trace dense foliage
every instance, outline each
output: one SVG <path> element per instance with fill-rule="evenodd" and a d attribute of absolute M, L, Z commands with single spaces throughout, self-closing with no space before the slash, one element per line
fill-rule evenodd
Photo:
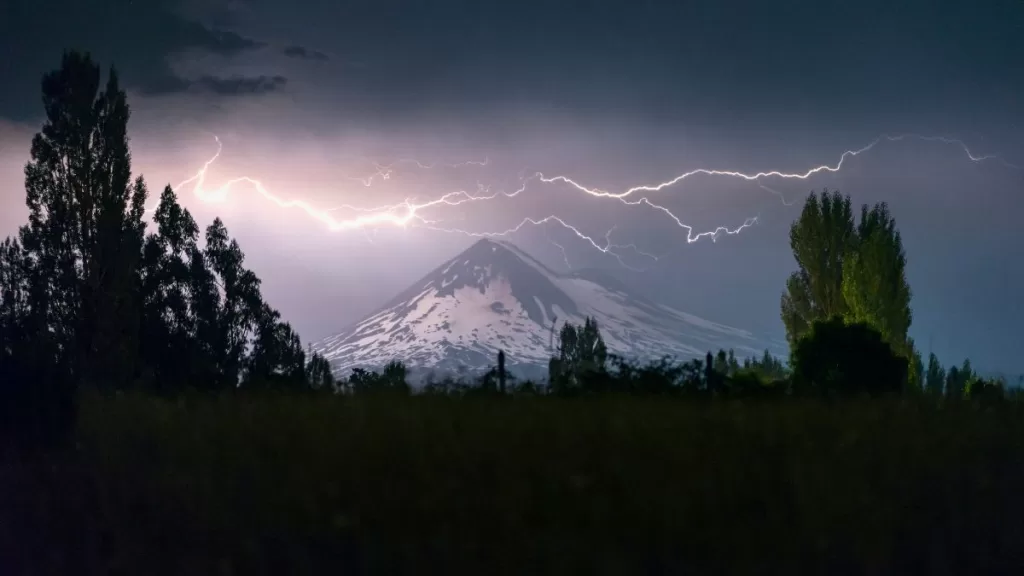
<path fill-rule="evenodd" d="M 921 359 L 908 333 L 912 320 L 910 288 L 905 276 L 906 258 L 900 234 L 886 203 L 862 207 L 859 223 L 855 226 L 850 197 L 826 190 L 820 195 L 810 193 L 798 220 L 791 226 L 790 243 L 799 269 L 789 277 L 781 302 L 782 317 L 790 345 L 794 347 L 802 336 L 809 332 L 815 322 L 841 317 L 852 323 L 863 322 L 876 329 L 896 353 L 909 360 L 909 381 L 919 386 L 923 370 Z"/>

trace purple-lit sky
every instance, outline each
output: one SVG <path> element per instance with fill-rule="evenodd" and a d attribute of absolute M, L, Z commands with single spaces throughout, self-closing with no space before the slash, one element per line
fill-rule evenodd
<path fill-rule="evenodd" d="M 134 170 L 145 175 L 153 193 L 191 177 L 216 151 L 215 133 L 225 147 L 204 181 L 208 191 L 239 175 L 256 178 L 281 199 L 304 200 L 319 210 L 347 205 L 368 208 L 415 198 L 419 203 L 455 190 L 511 192 L 537 170 L 614 192 L 639 184 L 656 184 L 694 168 L 797 172 L 838 161 L 842 151 L 862 147 L 884 132 L 960 137 L 976 155 L 995 154 L 1024 166 L 1024 3 L 1015 0 L 909 1 L 741 1 L 523 0 L 517 2 L 376 0 L 352 2 L 288 0 L 8 0 L 0 6 L 0 234 L 13 233 L 26 215 L 21 174 L 32 133 L 41 126 L 40 77 L 58 65 L 62 48 L 89 50 L 104 65 L 115 64 L 129 92 Z M 687 244 L 685 231 L 660 210 L 587 195 L 568 186 L 531 181 L 519 196 L 423 210 L 420 215 L 442 227 L 479 233 L 507 230 L 525 219 L 556 215 L 602 244 L 613 225 L 612 241 L 660 256 L 656 262 L 626 247 L 618 250 L 630 270 L 556 223 L 525 227 L 509 237 L 555 267 L 604 266 L 658 300 L 717 321 L 780 337 L 779 296 L 793 266 L 786 233 L 808 191 L 829 187 L 852 195 L 856 203 L 888 201 L 904 236 L 914 297 L 913 335 L 925 353 L 931 348 L 948 364 L 968 356 L 981 368 L 1024 373 L 1024 232 L 1018 222 L 1024 203 L 1024 171 L 993 161 L 974 163 L 955 145 L 909 139 L 885 143 L 845 163 L 842 170 L 801 180 L 764 179 L 760 182 L 795 202 L 790 207 L 755 182 L 699 175 L 647 196 L 699 232 L 759 219 L 739 234 Z M 264 283 L 264 294 L 308 340 L 326 335 L 357 319 L 474 240 L 464 235 L 386 224 L 336 232 L 299 209 L 279 208 L 240 183 L 221 202 L 205 202 L 188 186 L 178 190 L 181 200 L 203 224 L 220 214 Z M 357 179 L 401 157 L 440 165 L 429 170 L 405 162 L 367 187 Z M 451 168 L 439 164 L 486 159 L 489 165 Z M 328 213 L 339 221 L 361 213 L 344 209 Z"/>

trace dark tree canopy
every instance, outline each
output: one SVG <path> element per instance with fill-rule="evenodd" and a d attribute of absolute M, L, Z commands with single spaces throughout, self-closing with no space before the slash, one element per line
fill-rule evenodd
<path fill-rule="evenodd" d="M 65 430 L 72 420 L 75 388 L 83 385 L 107 390 L 141 387 L 169 394 L 186 387 L 212 390 L 233 389 L 241 385 L 306 386 L 305 354 L 295 332 L 261 299 L 259 278 L 243 266 L 244 256 L 220 220 L 213 221 L 200 247 L 199 227 L 168 186 L 153 215 L 156 231 L 147 236 L 144 218 L 147 189 L 142 177 L 132 179 L 127 126 L 130 114 L 125 95 L 112 69 L 102 90 L 101 70 L 87 54 L 65 53 L 60 69 L 45 75 L 41 84 L 46 120 L 31 144 L 31 158 L 24 171 L 29 220 L 16 239 L 8 238 L 0 246 L 0 403 L 17 411 L 22 421 L 13 428 Z M 318 364 L 320 382 L 327 380 Z"/>
<path fill-rule="evenodd" d="M 925 375 L 924 387 L 928 394 L 935 396 L 940 396 L 943 394 L 945 387 L 946 373 L 935 354 L 931 353 L 929 356 L 929 360 Z"/>
<path fill-rule="evenodd" d="M 586 380 L 597 378 L 606 372 L 608 353 L 595 319 L 587 317 L 583 326 L 576 326 L 566 321 L 559 335 L 558 357 L 551 359 L 549 366 L 549 382 L 554 392 L 565 393 L 583 388 Z"/>
<path fill-rule="evenodd" d="M 834 396 L 844 396 L 861 394 L 878 395 L 900 392 L 905 386 L 908 369 L 906 359 L 896 354 L 876 329 L 865 323 L 848 323 L 838 316 L 830 320 L 814 322 L 810 332 L 800 338 L 793 352 L 792 365 L 792 379 L 794 391 L 799 394 Z"/>

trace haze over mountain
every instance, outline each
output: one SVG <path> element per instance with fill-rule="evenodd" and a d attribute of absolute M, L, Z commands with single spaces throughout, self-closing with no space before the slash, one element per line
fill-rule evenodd
<path fill-rule="evenodd" d="M 581 324 L 587 315 L 596 318 L 610 352 L 643 362 L 669 355 L 680 359 L 703 356 L 708 350 L 733 349 L 739 357 L 761 354 L 767 347 L 777 354 L 784 350 L 783 343 L 758 339 L 748 331 L 719 324 L 651 301 L 634 293 L 625 285 L 598 270 L 583 270 L 566 275 L 555 272 L 512 244 L 484 239 L 439 266 L 379 309 L 344 330 L 313 346 L 327 357 L 336 371 L 346 372 L 355 367 L 377 368 L 392 360 L 402 360 L 411 369 L 476 372 L 492 366 L 499 350 L 505 351 L 510 369 L 521 374 L 538 374 L 545 370 L 552 351 L 553 324 L 560 326 L 566 321 Z"/>

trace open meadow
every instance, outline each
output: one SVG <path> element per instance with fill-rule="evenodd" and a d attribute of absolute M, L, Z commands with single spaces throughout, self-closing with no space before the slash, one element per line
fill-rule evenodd
<path fill-rule="evenodd" d="M 50 574 L 314 574 L 330 568 L 346 573 L 589 574 L 759 574 L 1014 573 L 1024 565 L 1024 405 L 1010 400 L 992 406 L 911 398 L 833 403 L 800 400 L 700 402 L 686 399 L 609 397 L 567 399 L 551 398 L 352 397 L 282 394 L 157 399 L 148 395 L 84 396 L 72 449 L 19 461 L 9 457 L 0 468 L 2 558 L 10 565 L 48 565 Z"/>

